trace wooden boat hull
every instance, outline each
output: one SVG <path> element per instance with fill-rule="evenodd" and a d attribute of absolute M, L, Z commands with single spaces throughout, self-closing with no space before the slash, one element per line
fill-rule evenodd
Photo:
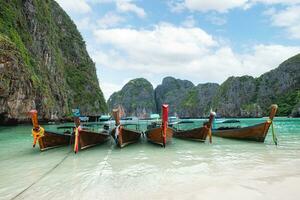
<path fill-rule="evenodd" d="M 271 125 L 277 111 L 278 107 L 276 104 L 272 104 L 274 105 L 271 105 L 271 109 L 270 113 L 269 118 L 266 122 L 262 123 L 256 125 L 243 128 L 237 128 L 222 130 L 214 130 L 212 131 L 212 135 L 221 137 L 242 140 L 247 140 L 259 142 L 264 142 L 266 136 L 268 132 L 270 125 Z M 277 140 L 276 135 L 272 136 L 276 138 L 274 142 L 277 146 Z"/>
<path fill-rule="evenodd" d="M 101 144 L 109 140 L 110 138 L 110 137 L 109 133 L 105 131 L 101 133 L 98 133 L 87 130 L 80 130 L 79 137 L 79 149 L 82 150 L 96 145 Z"/>
<path fill-rule="evenodd" d="M 174 130 L 173 136 L 177 138 L 190 140 L 194 140 L 202 142 L 205 142 L 206 138 L 207 138 L 209 129 L 207 128 L 202 127 L 200 128 L 196 128 L 189 130 L 179 131 L 181 130 Z"/>
<path fill-rule="evenodd" d="M 158 128 L 153 128 L 146 131 L 145 133 L 148 141 L 152 142 L 153 143 L 158 144 L 162 146 L 164 146 L 163 141 L 164 140 L 163 135 L 163 129 L 160 127 L 156 127 Z M 167 126 L 166 139 L 166 143 L 170 142 L 173 136 L 173 129 L 168 127 Z"/>
<path fill-rule="evenodd" d="M 141 135 L 141 132 L 140 132 L 126 128 L 122 127 L 120 132 L 119 133 L 117 140 L 115 135 L 116 131 L 116 128 L 113 129 L 111 133 L 111 135 L 116 142 L 118 146 L 122 148 L 123 147 L 128 146 L 126 145 L 131 144 L 136 142 L 140 139 Z"/>
<path fill-rule="evenodd" d="M 41 151 L 44 151 L 49 149 L 58 147 L 70 144 L 72 135 L 68 134 L 61 134 L 53 132 L 47 131 L 45 131 L 44 134 L 44 136 L 39 138 L 38 140 L 39 146 Z"/>
<path fill-rule="evenodd" d="M 260 142 L 264 142 L 266 136 L 268 132 L 270 126 L 272 122 L 266 121 L 268 122 L 258 124 L 256 125 L 243 128 L 232 129 L 220 130 L 212 130 L 212 135 L 215 136 L 226 138 L 236 139 L 241 140 L 246 140 Z"/>

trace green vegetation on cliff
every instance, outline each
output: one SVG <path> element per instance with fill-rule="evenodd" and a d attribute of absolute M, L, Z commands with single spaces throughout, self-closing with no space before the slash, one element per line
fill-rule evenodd
<path fill-rule="evenodd" d="M 155 91 L 155 96 L 156 112 L 161 112 L 160 107 L 163 102 L 169 104 L 169 109 L 170 115 L 176 114 L 180 117 L 208 117 L 210 109 L 214 110 L 220 115 L 226 117 L 259 117 L 269 115 L 270 105 L 276 103 L 279 107 L 277 115 L 282 116 L 300 116 L 300 53 L 282 63 L 279 67 L 264 74 L 257 78 L 249 76 L 234 77 L 230 77 L 220 85 L 213 83 L 200 84 L 195 86 L 190 81 L 177 79 L 172 77 L 167 77 L 163 79 L 162 84 L 158 85 Z M 110 97 L 111 103 L 117 101 L 121 104 L 125 93 L 128 96 L 135 96 L 138 90 L 132 91 L 125 86 L 120 93 L 116 93 Z M 129 100 L 124 108 L 143 103 L 143 98 L 138 98 L 131 104 Z M 149 90 L 150 94 L 153 91 Z"/>
<path fill-rule="evenodd" d="M 292 86 L 289 88 L 281 95 L 276 98 L 276 101 L 279 107 L 280 107 L 279 114 L 284 116 L 291 115 L 291 114 L 295 116 L 300 117 L 300 65 L 300 54 L 299 54 L 292 57 L 285 61 L 281 64 L 282 69 L 280 70 L 284 70 L 287 73 L 291 74 L 292 78 Z"/>
<path fill-rule="evenodd" d="M 276 101 L 280 109 L 278 111 L 278 115 L 282 116 L 286 116 L 290 115 L 295 107 L 300 101 L 300 90 L 295 90 L 297 91 L 293 91 L 278 97 L 278 98 Z"/>
<path fill-rule="evenodd" d="M 82 38 L 75 25 L 69 17 L 54 0 L 47 0 L 43 1 L 35 0 L 0 0 L 0 46 L 6 43 L 12 43 L 15 47 L 23 61 L 21 66 L 15 59 L 13 55 L 6 55 L 9 53 L 2 48 L 0 56 L 4 60 L 8 60 L 13 65 L 17 65 L 29 74 L 25 78 L 23 74 L 19 74 L 20 80 L 23 78 L 31 82 L 32 91 L 25 95 L 32 95 L 27 98 L 32 100 L 31 107 L 36 107 L 45 119 L 59 118 L 64 117 L 70 114 L 72 108 L 79 107 L 84 115 L 95 115 L 107 111 L 107 107 L 97 79 L 95 65 L 87 53 L 85 43 Z M 0 115 L 6 115 L 10 118 L 20 118 L 25 117 L 25 110 L 14 113 L 13 108 L 7 108 L 9 109 L 0 111 Z M 1 106 L 7 105 L 8 98 L 2 97 Z M 18 88 L 10 88 L 11 92 L 18 91 Z M 9 68 L 8 64 L 3 68 Z"/>
<path fill-rule="evenodd" d="M 155 105 L 154 96 L 154 92 L 153 87 L 150 82 L 143 78 L 138 78 L 136 79 L 130 80 L 120 91 L 113 93 L 109 99 L 108 100 L 108 104 L 110 111 L 114 108 L 119 105 L 122 105 L 124 109 L 127 116 L 132 116 L 147 117 L 148 114 L 151 113 L 155 112 L 156 108 Z"/>
<path fill-rule="evenodd" d="M 165 77 L 162 82 L 162 84 L 158 85 L 155 89 L 155 99 L 157 111 L 159 114 L 161 111 L 161 105 L 165 103 L 169 104 L 169 109 L 170 115 L 188 116 L 190 110 L 184 109 L 186 108 L 190 109 L 192 105 L 191 106 L 193 100 L 186 96 L 193 96 L 193 94 L 190 94 L 190 90 L 194 87 L 193 83 L 187 80 L 184 80 L 176 79 L 172 77 Z"/>

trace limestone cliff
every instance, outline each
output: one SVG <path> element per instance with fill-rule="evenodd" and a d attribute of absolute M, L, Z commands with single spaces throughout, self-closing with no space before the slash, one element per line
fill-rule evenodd
<path fill-rule="evenodd" d="M 155 90 L 155 98 L 157 110 L 158 113 L 161 113 L 161 104 L 165 103 L 169 105 L 169 109 L 170 115 L 175 115 L 184 116 L 188 114 L 183 108 L 182 110 L 182 103 L 183 101 L 186 97 L 188 93 L 194 86 L 192 82 L 185 80 L 176 79 L 172 77 L 167 77 L 163 79 L 162 84 L 158 85 L 156 89 Z"/>
<path fill-rule="evenodd" d="M 277 103 L 279 107 L 278 113 L 285 116 L 293 114 L 297 116 L 297 110 L 299 110 L 300 98 L 300 54 L 292 57 L 280 64 L 279 67 L 264 74 L 258 78 L 259 83 L 259 87 L 257 93 L 257 103 L 260 104 L 264 111 L 266 112 L 268 105 L 272 103 Z"/>
<path fill-rule="evenodd" d="M 257 83 L 256 79 L 250 76 L 243 76 L 241 77 L 230 77 L 223 83 L 221 85 L 217 92 L 217 94 L 213 100 L 213 106 L 217 113 L 223 116 L 232 117 L 260 117 L 262 114 L 260 106 L 256 104 L 256 97 Z"/>
<path fill-rule="evenodd" d="M 130 81 L 119 91 L 112 94 L 108 101 L 108 105 L 110 110 L 111 110 L 117 106 L 120 105 L 124 108 L 125 114 L 127 116 L 137 116 L 142 118 L 146 117 L 151 113 L 155 113 L 156 111 L 155 103 L 154 98 L 154 92 L 153 87 L 150 82 L 145 79 L 141 78 L 137 78 L 139 79 L 134 79 Z"/>
<path fill-rule="evenodd" d="M 169 103 L 170 115 L 176 114 L 180 117 L 208 117 L 210 109 L 217 111 L 218 115 L 225 117 L 256 117 L 267 116 L 269 113 L 269 108 L 271 104 L 275 103 L 279 105 L 278 115 L 283 116 L 291 116 L 300 117 L 300 53 L 282 63 L 279 67 L 264 74 L 257 78 L 249 76 L 235 77 L 230 77 L 220 85 L 214 83 L 200 84 L 195 87 L 191 81 L 176 79 L 172 77 L 165 77 L 162 82 L 155 90 L 155 96 L 156 112 L 161 113 L 160 107 L 162 103 Z M 118 93 L 118 99 L 122 99 L 122 95 L 134 96 L 135 92 L 123 88 L 122 93 Z M 116 97 L 116 93 L 109 99 L 114 102 Z M 138 102 L 142 104 L 143 98 L 137 98 Z M 130 101 L 127 101 L 126 107 L 130 107 Z"/>
<path fill-rule="evenodd" d="M 218 84 L 214 83 L 207 83 L 205 84 L 199 84 L 190 90 L 188 92 L 186 96 L 183 100 L 181 104 L 181 108 L 183 109 L 185 113 L 183 117 L 205 117 L 209 116 L 210 110 L 213 109 L 213 100 L 217 94 L 217 92 L 220 86 Z"/>
<path fill-rule="evenodd" d="M 21 121 L 27 119 L 27 113 L 29 109 L 36 108 L 39 112 L 41 118 L 47 120 L 59 119 L 67 117 L 71 114 L 71 109 L 79 107 L 84 115 L 96 115 L 107 110 L 106 104 L 97 79 L 95 65 L 87 53 L 85 44 L 75 25 L 69 17 L 54 0 L 47 0 L 43 1 L 35 0 L 0 0 L 0 68 L 1 72 L 0 79 L 0 118 L 2 123 L 11 120 L 17 120 Z"/>

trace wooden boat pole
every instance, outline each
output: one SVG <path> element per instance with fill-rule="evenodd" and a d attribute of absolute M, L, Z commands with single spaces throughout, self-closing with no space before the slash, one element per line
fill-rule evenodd
<path fill-rule="evenodd" d="M 275 144 L 277 147 L 278 141 L 277 136 L 276 136 L 274 128 L 273 119 L 275 117 L 278 107 L 278 105 L 276 104 L 272 104 L 271 107 L 270 115 L 269 118 L 268 123 L 271 123 L 272 131 L 272 137 Z"/>
<path fill-rule="evenodd" d="M 208 130 L 209 142 L 212 143 L 212 133 L 211 128 L 212 130 L 212 125 L 214 118 L 216 114 L 215 112 L 210 112 L 209 122 L 208 122 L 207 126 Z"/>
<path fill-rule="evenodd" d="M 116 109 L 113 109 L 113 116 L 115 120 L 115 124 L 116 126 L 120 125 L 120 111 L 117 107 Z"/>
<path fill-rule="evenodd" d="M 213 121 L 216 114 L 215 112 L 210 112 L 209 123 L 209 128 L 213 127 L 212 126 Z"/>
<path fill-rule="evenodd" d="M 31 116 L 32 123 L 34 128 L 37 129 L 39 128 L 38 118 L 38 114 L 37 110 L 31 110 L 29 113 Z"/>
<path fill-rule="evenodd" d="M 121 116 L 124 112 L 121 106 L 117 106 L 119 107 L 115 109 L 113 109 L 113 116 L 115 120 L 115 122 L 116 130 L 115 130 L 117 135 L 115 139 L 117 144 L 122 144 L 123 140 L 122 135 L 122 127 L 120 121 Z M 117 137 L 118 135 L 118 139 Z"/>
<path fill-rule="evenodd" d="M 272 103 L 271 108 L 269 119 L 272 120 L 273 120 L 273 119 L 275 116 L 278 108 L 277 104 L 273 104 Z"/>
<path fill-rule="evenodd" d="M 41 127 L 40 126 L 38 122 L 38 114 L 37 110 L 32 110 L 28 113 L 31 115 L 32 125 L 33 123 L 32 135 L 34 140 L 33 141 L 33 147 L 35 147 L 36 143 L 39 139 L 39 138 L 44 136 L 44 129 Z"/>
<path fill-rule="evenodd" d="M 75 155 L 78 151 L 79 149 L 79 139 L 80 129 L 79 131 L 80 127 L 79 129 L 80 125 L 80 121 L 79 117 L 74 117 L 75 129 L 75 136 L 74 151 Z"/>
<path fill-rule="evenodd" d="M 163 104 L 162 107 L 162 123 L 163 139 L 163 144 L 164 148 L 166 144 L 167 131 L 168 123 L 168 112 L 169 108 L 167 104 Z"/>

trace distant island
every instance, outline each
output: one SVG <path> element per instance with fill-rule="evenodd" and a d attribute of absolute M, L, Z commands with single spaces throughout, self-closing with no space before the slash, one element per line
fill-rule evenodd
<path fill-rule="evenodd" d="M 182 80 L 171 77 L 164 78 L 161 84 L 154 89 L 150 82 L 143 78 L 140 78 L 129 81 L 121 90 L 112 94 L 108 100 L 108 106 L 110 110 L 117 105 L 121 104 L 124 108 L 126 115 L 142 117 L 150 113 L 160 113 L 161 109 L 160 104 L 167 103 L 170 107 L 170 114 L 182 117 L 207 117 L 211 108 L 223 117 L 260 117 L 268 115 L 269 111 L 269 107 L 273 102 L 279 105 L 278 116 L 285 116 L 300 117 L 300 53 L 285 61 L 275 69 L 265 73 L 259 77 L 255 78 L 250 76 L 230 77 L 220 85 L 216 83 L 208 83 L 195 85 L 191 82 L 187 80 Z"/>

